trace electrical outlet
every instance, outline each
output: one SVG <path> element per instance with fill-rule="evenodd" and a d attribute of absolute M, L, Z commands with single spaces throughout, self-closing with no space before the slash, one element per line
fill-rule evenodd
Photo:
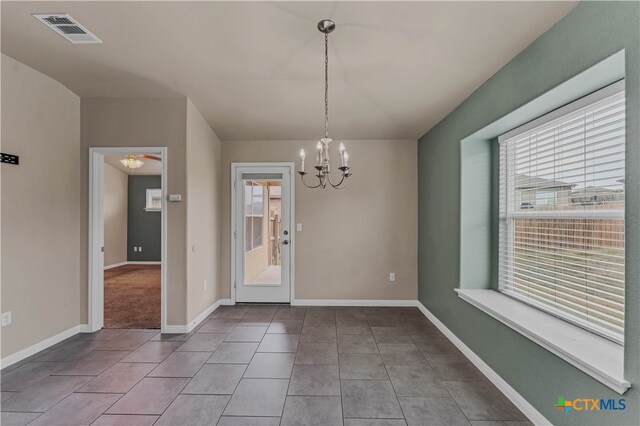
<path fill-rule="evenodd" d="M 203 290 L 206 290 L 207 288 L 207 280 L 204 280 L 203 283 Z"/>
<path fill-rule="evenodd" d="M 138 247 L 138 251 L 140 252 L 144 251 L 142 249 L 142 247 Z"/>
<path fill-rule="evenodd" d="M 3 327 L 11 324 L 12 323 L 12 319 L 11 317 L 12 313 L 13 312 L 9 311 L 1 314 L 1 326 Z"/>
<path fill-rule="evenodd" d="M 134 246 L 133 251 L 135 252 L 139 251 L 137 249 L 137 246 Z"/>
<path fill-rule="evenodd" d="M 391 282 L 395 282 L 396 278 L 396 274 L 392 272 L 392 273 L 389 274 L 389 281 Z"/>

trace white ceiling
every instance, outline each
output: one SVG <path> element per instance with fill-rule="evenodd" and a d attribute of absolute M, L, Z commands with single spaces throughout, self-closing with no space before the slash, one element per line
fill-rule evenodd
<path fill-rule="evenodd" d="M 330 135 L 335 139 L 395 139 L 420 137 L 518 53 L 576 5 L 572 2 L 155 2 L 2 2 L 2 52 L 56 79 L 82 97 L 144 97 L 187 96 L 193 101 L 222 140 L 313 139 L 323 135 L 323 37 L 315 27 L 321 18 L 332 18 L 338 27 L 330 37 Z M 29 14 L 67 12 L 105 43 L 96 45 L 73 45 L 33 18 Z"/>
<path fill-rule="evenodd" d="M 127 155 L 105 155 L 104 158 L 105 163 L 110 165 L 122 172 L 129 175 L 161 175 L 162 169 L 161 161 L 150 159 L 140 158 L 143 163 L 142 167 L 135 169 L 131 169 L 124 166 L 119 160 L 126 159 Z"/>

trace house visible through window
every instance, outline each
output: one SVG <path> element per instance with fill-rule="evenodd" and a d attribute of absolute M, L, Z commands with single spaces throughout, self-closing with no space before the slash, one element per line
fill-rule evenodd
<path fill-rule="evenodd" d="M 264 208 L 264 187 L 258 183 L 251 181 L 245 181 L 245 251 L 250 251 L 263 246 L 263 230 Z"/>
<path fill-rule="evenodd" d="M 145 211 L 161 211 L 162 203 L 162 194 L 161 189 L 146 189 L 146 204 Z"/>
<path fill-rule="evenodd" d="M 619 343 L 623 343 L 625 295 L 625 107 L 624 81 L 603 89 L 500 137 L 500 178 L 499 289 L 505 294 Z"/>

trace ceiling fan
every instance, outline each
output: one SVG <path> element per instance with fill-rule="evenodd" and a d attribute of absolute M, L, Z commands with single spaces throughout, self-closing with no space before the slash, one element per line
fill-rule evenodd
<path fill-rule="evenodd" d="M 119 161 L 127 168 L 136 169 L 141 167 L 145 163 L 137 158 L 142 158 L 149 159 L 157 161 L 162 161 L 160 157 L 152 155 L 146 154 L 140 154 L 136 155 L 132 154 L 127 156 L 128 157 Z"/>

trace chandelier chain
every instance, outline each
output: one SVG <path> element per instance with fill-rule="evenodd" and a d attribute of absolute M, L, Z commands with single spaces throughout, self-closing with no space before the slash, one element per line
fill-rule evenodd
<path fill-rule="evenodd" d="M 328 35 L 329 34 L 325 33 L 325 138 L 328 138 L 328 107 L 329 109 L 328 102 L 328 62 Z"/>
<path fill-rule="evenodd" d="M 330 156 L 329 145 L 332 141 L 329 137 L 328 127 L 329 125 L 329 85 L 328 68 L 329 64 L 328 53 L 328 34 L 332 32 L 335 28 L 335 23 L 330 20 L 326 19 L 319 22 L 317 26 L 318 30 L 324 34 L 325 59 L 324 100 L 324 121 L 325 129 L 324 138 L 317 142 L 316 147 L 316 159 L 315 164 L 312 168 L 312 173 L 316 172 L 315 176 L 318 180 L 316 184 L 308 184 L 305 180 L 305 176 L 309 174 L 305 169 L 305 161 L 306 155 L 304 149 L 300 149 L 300 170 L 297 171 L 301 178 L 302 183 L 309 188 L 319 188 L 323 189 L 330 187 L 337 189 L 343 188 L 347 180 L 351 175 L 349 164 L 349 156 L 343 143 L 339 144 L 340 166 L 336 168 L 341 172 L 338 182 L 334 182 L 331 178 Z"/>

